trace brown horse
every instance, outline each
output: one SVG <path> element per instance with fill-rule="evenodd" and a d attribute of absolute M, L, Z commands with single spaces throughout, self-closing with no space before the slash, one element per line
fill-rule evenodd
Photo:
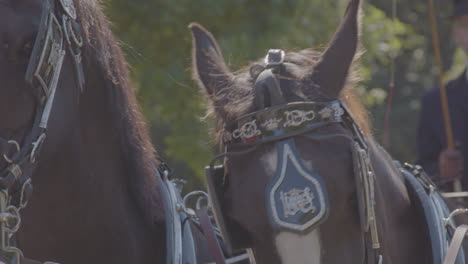
<path fill-rule="evenodd" d="M 359 48 L 359 20 L 360 0 L 351 0 L 342 22 L 327 49 L 322 54 L 309 49 L 286 53 L 283 60 L 276 61 L 270 57 L 260 60 L 237 72 L 231 72 L 225 64 L 221 51 L 212 35 L 198 24 L 189 25 L 193 35 L 193 70 L 195 79 L 208 99 L 208 114 L 219 123 L 216 130 L 221 148 L 228 153 L 224 157 L 225 173 L 221 188 L 225 192 L 218 202 L 231 237 L 243 242 L 242 247 L 251 247 L 258 263 L 292 263 L 296 264 L 315 263 L 378 263 L 380 259 L 385 263 L 432 263 L 430 239 L 419 209 L 409 190 L 399 169 L 385 151 L 372 137 L 366 113 L 351 89 L 357 80 L 353 67 Z M 319 175 L 325 182 L 318 185 L 328 193 L 328 216 L 313 227 L 301 232 L 285 230 L 286 225 L 272 216 L 272 196 L 266 195 L 281 165 L 282 152 L 298 159 L 295 166 L 301 170 L 304 176 Z M 340 101 L 347 105 L 356 122 L 347 123 L 327 121 L 304 133 L 285 134 L 277 128 L 279 124 L 290 126 L 271 113 L 282 111 L 288 106 L 317 107 Z M 364 164 L 361 169 L 372 168 L 375 178 L 375 205 L 367 204 L 375 210 L 374 222 L 378 235 L 370 240 L 380 242 L 369 247 L 369 237 L 362 227 L 362 215 L 359 203 L 362 186 L 357 182 L 353 152 L 353 141 L 366 142 L 370 164 Z M 310 189 L 289 192 L 293 204 L 285 214 L 285 219 L 301 210 L 305 213 L 312 210 L 309 202 L 319 195 L 311 196 Z M 319 116 L 318 112 L 308 112 L 298 118 L 289 120 L 300 125 Z M 260 129 L 259 117 L 268 116 L 265 128 Z M 353 124 L 357 124 L 363 132 L 363 139 L 358 140 L 359 128 L 352 129 Z M 277 148 L 278 142 L 286 137 L 288 141 Z M 284 147 L 292 145 L 297 149 L 287 152 Z M 323 119 L 329 118 L 329 112 L 320 112 Z M 269 55 L 280 57 L 281 53 L 276 51 Z M 334 112 L 341 116 L 346 116 L 336 108 Z M 272 68 L 269 78 L 263 74 Z M 276 128 L 268 134 L 268 126 Z M 237 139 L 243 141 L 239 144 L 232 143 Z M 376 259 L 368 252 L 374 250 Z M 292 184 L 285 179 L 281 184 Z"/>
<path fill-rule="evenodd" d="M 67 51 L 58 83 L 47 131 L 47 137 L 32 177 L 35 190 L 28 206 L 22 212 L 22 224 L 17 236 L 17 246 L 23 250 L 25 256 L 42 261 L 46 260 L 70 264 L 77 263 L 165 263 L 165 223 L 163 206 L 159 189 L 162 183 L 153 167 L 156 162 L 156 154 L 151 143 L 147 127 L 137 103 L 134 90 L 131 85 L 125 59 L 98 2 L 94 0 L 75 0 L 77 19 L 83 36 L 82 61 L 86 83 L 82 92 L 77 82 L 72 58 Z M 43 0 L 0 0 L 0 101 L 0 137 L 17 141 L 21 146 L 32 127 L 37 107 L 35 88 L 25 81 L 25 75 L 40 22 Z M 4 170 L 9 164 L 3 157 L 0 161 L 0 171 Z"/>

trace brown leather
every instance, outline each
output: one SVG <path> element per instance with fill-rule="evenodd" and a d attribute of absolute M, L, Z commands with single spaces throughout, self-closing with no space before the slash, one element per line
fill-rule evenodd
<path fill-rule="evenodd" d="M 466 235 L 468 231 L 468 226 L 466 225 L 460 225 L 456 230 L 451 242 L 446 256 L 444 262 L 444 264 L 455 264 L 456 259 L 462 244 Z"/>
<path fill-rule="evenodd" d="M 224 255 L 219 244 L 219 242 L 214 232 L 208 215 L 208 211 L 206 207 L 205 207 L 196 211 L 196 213 L 199 219 L 201 226 L 203 232 L 207 240 L 208 245 L 216 264 L 226 264 L 224 257 Z"/>

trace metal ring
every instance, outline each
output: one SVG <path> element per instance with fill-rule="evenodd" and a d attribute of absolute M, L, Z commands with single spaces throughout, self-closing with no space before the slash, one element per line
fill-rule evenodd
<path fill-rule="evenodd" d="M 208 203 L 207 206 L 208 209 L 211 208 L 211 203 L 209 199 L 209 197 L 207 193 L 202 191 L 193 191 L 184 196 L 183 201 L 183 209 L 185 213 L 193 217 L 196 217 L 194 210 L 190 209 L 187 205 L 188 200 L 193 197 L 200 196 L 197 200 L 196 204 L 196 208 L 198 211 L 201 207 L 201 203 L 200 199 L 206 199 Z"/>
<path fill-rule="evenodd" d="M 11 159 L 6 156 L 6 154 L 3 154 L 3 157 L 6 162 L 10 164 L 14 163 L 13 162 Z"/>
<path fill-rule="evenodd" d="M 10 140 L 6 143 L 14 145 L 16 148 L 16 153 L 20 152 L 21 150 L 20 146 L 18 142 L 14 140 Z M 3 157 L 7 163 L 12 164 L 14 161 L 5 154 L 3 154 Z"/>
<path fill-rule="evenodd" d="M 15 233 L 19 230 L 21 223 L 21 219 L 19 211 L 19 209 L 13 206 L 8 206 L 6 210 L 8 212 L 13 215 L 16 219 L 16 222 L 11 228 L 8 222 L 5 224 L 5 228 L 6 232 L 11 234 Z"/>
<path fill-rule="evenodd" d="M 201 196 L 197 199 L 196 204 L 196 209 L 198 210 L 202 208 L 202 205 L 201 205 L 204 200 L 206 201 L 208 207 L 209 209 L 210 203 L 209 199 L 206 193 L 204 196 Z"/>
<path fill-rule="evenodd" d="M 457 209 L 451 212 L 448 217 L 443 219 L 445 227 L 449 227 L 453 229 L 453 231 L 456 230 L 457 227 L 455 225 L 453 221 L 453 218 L 458 215 L 467 214 L 468 214 L 468 209 L 466 208 L 462 209 Z"/>

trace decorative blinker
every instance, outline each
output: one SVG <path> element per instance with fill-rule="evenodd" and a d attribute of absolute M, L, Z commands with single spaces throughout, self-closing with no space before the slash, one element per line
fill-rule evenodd
<path fill-rule="evenodd" d="M 275 176 L 267 189 L 267 200 L 270 222 L 281 230 L 299 233 L 303 233 L 308 232 L 327 218 L 329 209 L 328 198 L 325 184 L 321 176 L 316 172 L 309 170 L 302 165 L 294 143 L 294 139 L 287 139 L 277 143 L 278 161 L 278 166 Z"/>

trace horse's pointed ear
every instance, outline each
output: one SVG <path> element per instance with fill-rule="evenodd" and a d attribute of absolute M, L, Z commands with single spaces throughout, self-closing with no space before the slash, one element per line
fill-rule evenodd
<path fill-rule="evenodd" d="M 350 0 L 346 10 L 345 14 L 341 23 L 328 47 L 306 80 L 312 82 L 320 90 L 320 94 L 325 95 L 330 99 L 337 99 L 346 82 L 350 68 L 353 62 L 359 43 L 359 22 L 360 0 Z"/>
<path fill-rule="evenodd" d="M 213 104 L 217 113 L 224 117 L 224 103 L 217 102 L 217 93 L 228 85 L 232 79 L 232 75 L 225 63 L 219 47 L 216 41 L 210 32 L 205 29 L 200 25 L 196 23 L 192 23 L 188 26 L 192 33 L 193 39 L 193 49 L 192 53 L 193 61 L 193 77 L 205 91 Z"/>

